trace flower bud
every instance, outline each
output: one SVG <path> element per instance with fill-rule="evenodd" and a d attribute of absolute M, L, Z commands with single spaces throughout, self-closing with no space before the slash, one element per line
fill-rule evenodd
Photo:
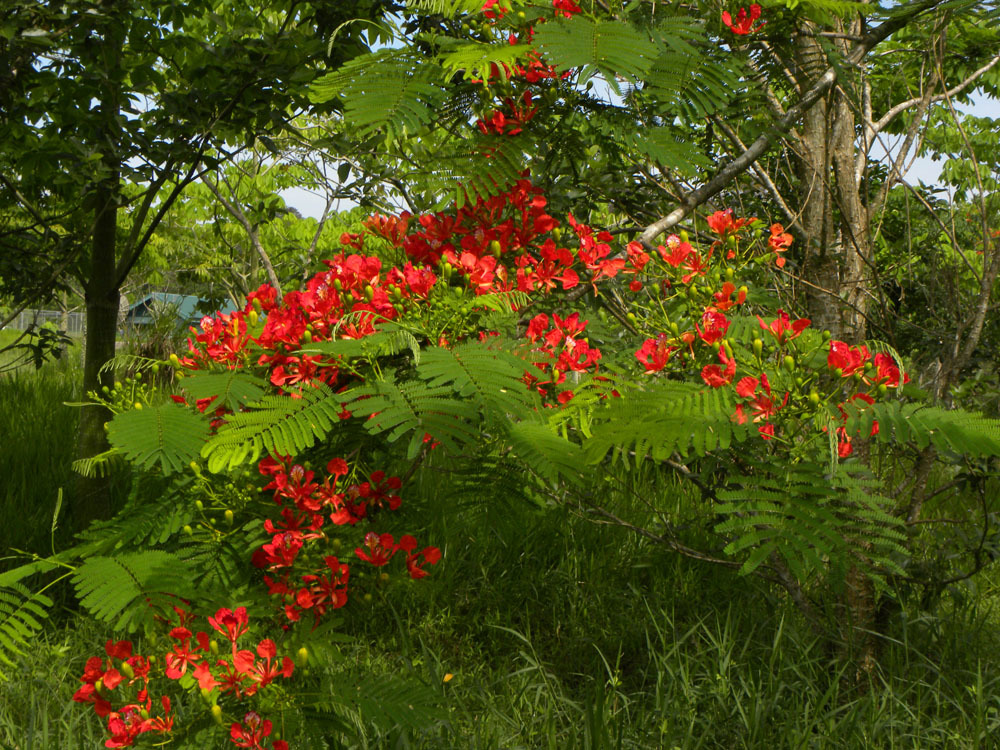
<path fill-rule="evenodd" d="M 735 275 L 734 269 L 730 266 L 725 269 L 725 277 L 727 281 L 732 281 Z"/>
<path fill-rule="evenodd" d="M 297 650 L 297 661 L 300 667 L 305 667 L 308 663 L 309 657 L 309 653 L 307 648 L 304 646 Z"/>
<path fill-rule="evenodd" d="M 120 670 L 124 675 L 130 679 L 134 678 L 135 674 L 133 669 L 131 665 L 124 661 L 121 665 Z"/>
<path fill-rule="evenodd" d="M 138 410 L 142 410 L 143 406 L 141 402 L 135 402 L 133 406 L 134 406 L 134 409 Z"/>
<path fill-rule="evenodd" d="M 794 372 L 795 368 L 795 362 L 794 358 L 790 355 L 785 355 L 783 362 L 785 369 L 789 372 Z"/>
<path fill-rule="evenodd" d="M 685 243 L 689 242 L 689 237 L 688 233 L 684 230 L 681 230 L 678 235 L 681 241 L 681 242 Z"/>
<path fill-rule="evenodd" d="M 302 335 L 301 340 L 304 343 L 311 343 L 313 339 L 311 331 L 305 330 Z"/>
<path fill-rule="evenodd" d="M 180 362 L 177 353 L 172 353 L 169 358 L 169 361 L 172 366 L 176 368 L 180 367 Z"/>
<path fill-rule="evenodd" d="M 343 292 L 343 284 L 340 278 L 334 280 L 333 284 L 334 288 L 337 292 Z"/>
<path fill-rule="evenodd" d="M 198 499 L 195 504 L 196 509 L 200 512 L 204 510 L 204 504 L 202 500 Z"/>
<path fill-rule="evenodd" d="M 183 533 L 188 536 L 193 536 L 193 530 L 191 526 L 186 524 L 182 528 Z"/>
<path fill-rule="evenodd" d="M 832 336 L 831 332 L 827 329 L 822 332 L 822 337 L 824 341 L 828 341 L 830 340 Z"/>
<path fill-rule="evenodd" d="M 211 653 L 218 656 L 220 650 L 218 640 L 212 639 L 209 644 Z"/>
<path fill-rule="evenodd" d="M 259 298 L 255 297 L 252 302 L 252 312 L 259 313 L 262 309 L 262 304 Z"/>
<path fill-rule="evenodd" d="M 675 337 L 679 336 L 679 326 L 676 321 L 672 321 L 669 326 L 671 332 Z"/>
<path fill-rule="evenodd" d="M 256 325 L 259 319 L 259 315 L 256 309 L 252 309 L 249 314 L 248 318 L 251 324 L 252 325 Z"/>
<path fill-rule="evenodd" d="M 189 468 L 196 474 L 200 474 L 200 468 L 196 461 L 191 461 L 189 464 Z"/>
<path fill-rule="evenodd" d="M 752 343 L 753 350 L 756 356 L 760 357 L 762 353 L 763 341 L 759 338 L 755 338 Z"/>
<path fill-rule="evenodd" d="M 364 297 L 367 302 L 372 302 L 374 295 L 374 289 L 372 285 L 368 283 L 364 290 Z"/>
<path fill-rule="evenodd" d="M 151 367 L 150 369 L 152 374 L 154 375 L 158 374 L 160 367 L 159 363 L 154 363 Z"/>
<path fill-rule="evenodd" d="M 385 583 L 389 581 L 390 577 L 388 573 L 384 572 L 382 573 L 381 573 L 379 578 L 381 582 Z"/>
<path fill-rule="evenodd" d="M 501 254 L 502 247 L 500 242 L 496 240 L 490 241 L 489 247 L 490 251 L 495 257 L 500 258 Z"/>
<path fill-rule="evenodd" d="M 809 395 L 808 398 L 811 404 L 816 405 L 820 404 L 820 395 L 816 390 L 812 390 Z"/>
<path fill-rule="evenodd" d="M 223 725 L 223 713 L 221 708 L 217 703 L 211 707 L 211 713 L 214 719 L 219 725 Z"/>
<path fill-rule="evenodd" d="M 234 512 L 230 509 L 226 509 L 224 516 L 225 521 L 228 526 L 232 526 L 234 521 Z"/>
<path fill-rule="evenodd" d="M 371 602 L 373 598 L 371 594 L 372 593 L 368 593 L 364 594 L 363 599 L 366 603 L 370 603 Z"/>
<path fill-rule="evenodd" d="M 884 396 L 888 393 L 888 388 L 887 384 L 883 383 L 878 386 L 878 392 L 880 396 Z"/>

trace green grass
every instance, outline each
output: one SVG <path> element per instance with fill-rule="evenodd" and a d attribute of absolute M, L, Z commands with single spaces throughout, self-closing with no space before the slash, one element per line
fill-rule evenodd
<path fill-rule="evenodd" d="M 947 596 L 935 615 L 904 610 L 889 623 L 879 666 L 868 689 L 859 691 L 780 594 L 764 583 L 682 558 L 616 527 L 597 525 L 566 510 L 533 506 L 503 476 L 470 492 L 449 478 L 445 465 L 427 463 L 407 489 L 404 521 L 423 543 L 442 545 L 444 558 L 425 581 L 412 582 L 397 573 L 370 603 L 357 595 L 343 612 L 346 642 L 335 644 L 343 670 L 368 680 L 400 676 L 427 685 L 443 707 L 445 718 L 415 730 L 354 718 L 355 735 L 331 741 L 330 747 L 407 748 L 695 749 L 1000 748 L 1000 636 L 992 574 Z M 0 523 L 18 535 L 18 546 L 46 548 L 56 490 L 72 481 L 68 466 L 76 411 L 59 404 L 76 398 L 77 371 L 60 365 L 0 380 L 0 434 L 19 434 L 0 454 L 5 479 L 0 497 Z M 5 672 L 14 678 L 0 682 L 0 747 L 22 750 L 98 748 L 105 734 L 90 708 L 70 702 L 87 657 L 100 653 L 110 632 L 85 618 L 56 610 L 50 628 Z M 677 488 L 655 486 L 637 476 L 638 489 L 670 498 Z"/>

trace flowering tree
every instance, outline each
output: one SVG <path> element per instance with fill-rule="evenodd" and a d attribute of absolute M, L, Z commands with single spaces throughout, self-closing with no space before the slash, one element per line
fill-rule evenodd
<path fill-rule="evenodd" d="M 448 562 L 443 540 L 418 540 L 406 511 L 409 480 L 435 460 L 475 469 L 485 455 L 502 456 L 533 493 L 634 531 L 688 556 L 777 582 L 820 633 L 849 639 L 868 622 L 850 619 L 840 632 L 818 605 L 841 590 L 868 591 L 905 577 L 919 541 L 905 525 L 922 507 L 926 483 L 894 492 L 875 458 L 909 463 L 912 449 L 940 448 L 946 484 L 964 456 L 1000 456 L 997 421 L 920 402 L 898 353 L 882 343 L 843 341 L 781 301 L 783 275 L 796 262 L 794 238 L 782 224 L 718 209 L 659 241 L 670 222 L 622 232 L 610 212 L 581 197 L 581 211 L 562 210 L 529 160 L 503 181 L 505 166 L 554 104 L 549 88 L 577 75 L 570 32 L 590 29 L 597 68 L 635 78 L 661 48 L 629 21 L 590 18 L 576 3 L 559 0 L 534 16 L 493 1 L 481 8 L 488 36 L 507 36 L 505 58 L 471 65 L 471 50 L 452 51 L 489 104 L 467 127 L 475 163 L 490 164 L 486 180 L 471 173 L 438 209 L 374 216 L 340 239 L 342 250 L 281 301 L 272 285 L 260 286 L 240 311 L 206 317 L 193 332 L 188 349 L 168 361 L 177 391 L 167 395 L 135 379 L 95 396 L 117 415 L 107 426 L 111 452 L 80 467 L 93 472 L 112 457 L 126 457 L 155 488 L 57 562 L 69 566 L 83 605 L 111 625 L 147 634 L 142 657 L 130 640 L 111 641 L 87 663 L 76 698 L 107 721 L 110 748 L 169 733 L 196 737 L 224 734 L 237 747 L 277 747 L 310 733 L 302 712 L 316 704 L 304 666 L 332 667 L 320 644 L 354 602 L 394 584 L 392 569 L 417 582 Z M 625 519 L 600 502 L 600 488 L 637 464 L 684 477 L 699 491 L 684 511 L 704 517 L 715 533 L 709 543 L 688 540 L 664 497 L 644 498 L 647 514 Z M 351 67 L 316 89 L 320 99 L 335 87 L 397 97 L 409 90 L 419 105 L 442 100 L 444 88 L 417 75 L 407 57 L 388 90 Z M 428 122 L 418 106 L 391 123 L 348 97 L 346 116 L 389 141 Z M 754 9 L 722 20 L 738 36 L 759 32 L 763 14 Z M 625 60 L 613 44 L 632 39 L 640 62 Z M 389 50 L 375 56 L 397 64 L 406 53 Z"/>

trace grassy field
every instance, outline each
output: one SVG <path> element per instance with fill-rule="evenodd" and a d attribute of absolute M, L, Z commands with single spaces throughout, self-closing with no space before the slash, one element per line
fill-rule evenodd
<path fill-rule="evenodd" d="M 365 748 L 651 748 L 1000 748 L 1000 627 L 988 578 L 958 591 L 935 613 L 899 613 L 891 623 L 873 683 L 865 690 L 847 689 L 852 677 L 838 670 L 783 597 L 760 581 L 734 579 L 731 572 L 684 560 L 619 528 L 602 526 L 563 510 L 542 509 L 487 487 L 479 498 L 455 495 L 446 476 L 430 465 L 418 473 L 411 517 L 425 520 L 417 536 L 442 545 L 444 558 L 427 581 L 399 583 L 369 603 L 357 598 L 345 609 L 344 642 L 338 646 L 345 668 L 369 677 L 403 676 L 433 687 L 445 716 L 428 729 L 407 731 L 360 724 L 355 738 L 338 746 Z M 79 399 L 77 369 L 57 362 L 41 370 L 0 378 L 0 433 L 8 437 L 0 454 L 0 518 L 7 545 L 47 552 L 56 493 L 73 481 L 68 465 L 77 412 L 62 403 Z M 0 747 L 27 750 L 97 748 L 105 735 L 90 711 L 70 701 L 87 657 L 99 651 L 109 632 L 67 610 L 31 650 L 0 670 Z"/>

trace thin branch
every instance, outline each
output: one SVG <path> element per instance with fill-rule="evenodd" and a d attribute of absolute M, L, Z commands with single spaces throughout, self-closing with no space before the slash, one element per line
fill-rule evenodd
<path fill-rule="evenodd" d="M 940 4 L 944 0 L 925 0 L 909 4 L 907 11 L 883 23 L 864 36 L 844 60 L 826 70 L 795 105 L 766 132 L 761 134 L 742 154 L 729 162 L 709 181 L 697 189 L 687 194 L 678 208 L 645 228 L 639 238 L 648 249 L 654 247 L 653 242 L 657 237 L 678 223 L 706 201 L 720 192 L 762 155 L 779 137 L 783 135 L 832 88 L 838 77 L 838 68 L 857 66 L 866 55 L 877 45 L 920 15 Z"/>

